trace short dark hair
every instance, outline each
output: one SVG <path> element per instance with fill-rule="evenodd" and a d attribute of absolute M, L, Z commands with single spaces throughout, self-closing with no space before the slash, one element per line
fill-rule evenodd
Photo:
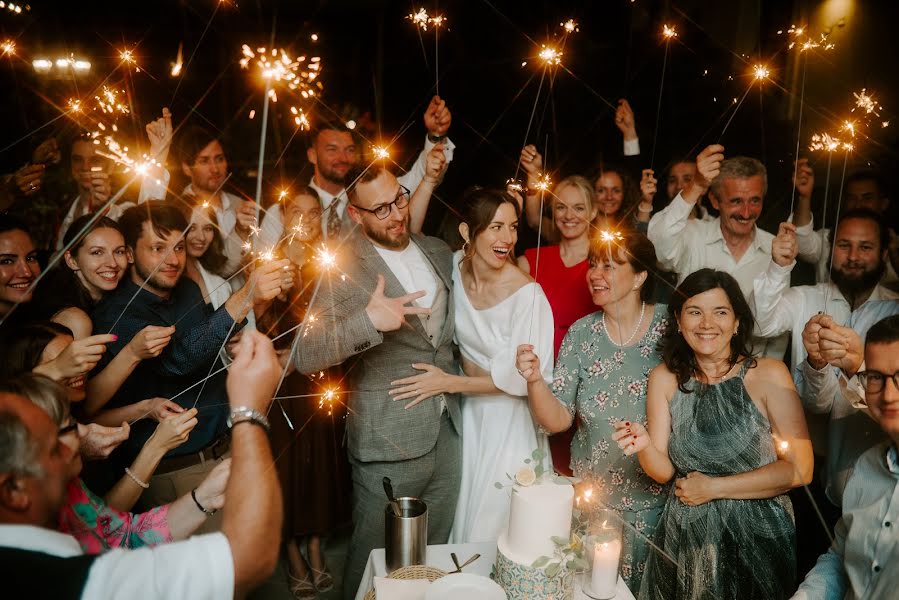
<path fill-rule="evenodd" d="M 194 164 L 199 153 L 212 142 L 218 141 L 224 149 L 224 144 L 221 137 L 204 128 L 197 126 L 191 126 L 181 133 L 179 137 L 178 152 L 178 156 L 181 162 L 190 165 Z"/>
<path fill-rule="evenodd" d="M 730 341 L 731 354 L 728 362 L 733 367 L 742 356 L 747 358 L 750 368 L 756 364 L 752 353 L 751 340 L 755 322 L 752 312 L 736 280 L 728 273 L 704 267 L 686 277 L 673 293 L 668 304 L 668 321 L 658 349 L 666 366 L 676 377 L 679 389 L 686 394 L 692 392 L 686 385 L 697 373 L 699 369 L 694 352 L 684 338 L 679 329 L 679 317 L 685 303 L 690 298 L 707 291 L 720 288 L 725 292 L 734 310 L 735 315 L 739 322 L 739 328 Z"/>
<path fill-rule="evenodd" d="M 19 230 L 27 234 L 31 237 L 31 232 L 27 224 L 21 219 L 8 213 L 0 213 L 0 233 L 4 233 L 8 231 Z"/>
<path fill-rule="evenodd" d="M 847 176 L 843 189 L 847 189 L 849 184 L 861 181 L 873 181 L 878 190 L 880 198 L 889 197 L 889 193 L 887 181 L 879 172 L 873 169 L 858 169 Z"/>
<path fill-rule="evenodd" d="M 76 253 L 82 247 L 87 236 L 95 230 L 103 228 L 114 229 L 124 236 L 124 234 L 118 223 L 110 218 L 104 216 L 98 218 L 90 227 L 69 249 L 72 254 Z M 89 213 L 75 219 L 68 228 L 63 239 L 63 246 L 66 247 L 75 240 L 76 236 L 87 226 L 90 221 L 96 217 L 96 213 Z"/>
<path fill-rule="evenodd" d="M 358 164 L 350 168 L 345 178 L 347 185 L 346 189 L 348 198 L 351 203 L 355 203 L 358 198 L 356 187 L 361 184 L 370 182 L 376 179 L 384 172 L 389 172 L 386 167 L 379 162 L 375 162 L 367 165 Z"/>
<path fill-rule="evenodd" d="M 849 210 L 841 214 L 837 223 L 834 233 L 834 239 L 836 239 L 836 231 L 842 222 L 849 219 L 853 219 L 868 220 L 873 222 L 877 225 L 880 243 L 880 250 L 881 252 L 887 249 L 889 242 L 889 230 L 884 223 L 884 216 L 870 209 L 861 207 Z"/>
<path fill-rule="evenodd" d="M 644 233 L 625 229 L 620 232 L 620 237 L 615 237 L 612 241 L 604 240 L 600 234 L 591 235 L 588 255 L 588 259 L 591 265 L 607 257 L 619 264 L 627 263 L 631 265 L 635 273 L 647 272 L 647 276 L 640 290 L 640 301 L 651 302 L 654 296 L 656 281 L 654 273 L 657 261 L 654 245 Z M 617 250 L 611 253 L 612 248 Z"/>
<path fill-rule="evenodd" d="M 73 336 L 71 330 L 60 324 L 50 321 L 38 321 L 26 323 L 8 329 L 3 333 L 1 345 L 3 358 L 0 362 L 0 379 L 15 377 L 32 371 L 40 363 L 40 358 L 46 347 L 53 339 L 60 335 Z"/>
<path fill-rule="evenodd" d="M 314 120 L 314 124 L 310 129 L 308 137 L 308 142 L 310 147 L 315 145 L 320 134 L 325 131 L 333 131 L 350 134 L 355 143 L 356 137 L 354 131 L 348 128 L 345 123 L 331 119 L 323 119 L 319 118 Z"/>
<path fill-rule="evenodd" d="M 869 329 L 865 338 L 865 344 L 866 348 L 870 344 L 890 344 L 899 342 L 899 315 L 894 315 L 885 318 L 877 322 Z"/>
<path fill-rule="evenodd" d="M 142 234 L 144 223 L 149 221 L 155 233 L 161 237 L 167 236 L 171 231 L 186 232 L 189 223 L 180 210 L 170 202 L 157 200 L 151 200 L 130 208 L 123 213 L 119 220 L 119 224 L 124 237 L 126 245 L 133 249 Z"/>

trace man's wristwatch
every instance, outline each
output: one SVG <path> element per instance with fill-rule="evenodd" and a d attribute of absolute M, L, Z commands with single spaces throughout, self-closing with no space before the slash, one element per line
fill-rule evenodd
<path fill-rule="evenodd" d="M 241 406 L 232 409 L 227 419 L 227 425 L 231 428 L 240 423 L 246 422 L 260 426 L 264 428 L 268 433 L 270 430 L 270 424 L 266 416 L 257 410 L 245 406 Z"/>

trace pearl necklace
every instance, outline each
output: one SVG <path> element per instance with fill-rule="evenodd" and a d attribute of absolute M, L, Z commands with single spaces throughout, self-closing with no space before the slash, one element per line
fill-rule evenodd
<path fill-rule="evenodd" d="M 601 321 L 602 326 L 610 340 L 616 347 L 621 348 L 629 345 L 639 330 L 644 319 L 646 303 L 643 301 L 641 306 L 641 310 L 639 319 L 629 338 L 621 344 L 616 343 L 612 338 L 608 329 L 605 323 L 605 311 L 602 312 Z"/>

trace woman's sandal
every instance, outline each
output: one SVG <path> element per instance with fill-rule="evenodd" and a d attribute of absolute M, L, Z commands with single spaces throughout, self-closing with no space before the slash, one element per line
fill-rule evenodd
<path fill-rule="evenodd" d="M 290 590 L 294 597 L 301 600 L 308 600 L 316 597 L 316 590 L 317 586 L 310 578 L 310 573 L 307 572 L 306 578 L 298 578 L 289 573 L 288 574 L 290 585 Z"/>
<path fill-rule="evenodd" d="M 334 585 L 334 579 L 326 567 L 320 571 L 313 568 L 310 569 L 313 575 L 315 587 L 319 592 L 325 592 L 331 590 Z"/>

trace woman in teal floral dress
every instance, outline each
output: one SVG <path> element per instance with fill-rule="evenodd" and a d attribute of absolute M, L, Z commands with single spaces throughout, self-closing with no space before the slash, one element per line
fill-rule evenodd
<path fill-rule="evenodd" d="M 587 281 L 594 303 L 602 309 L 577 321 L 568 331 L 558 355 L 551 389 L 540 377 L 539 359 L 529 345 L 519 346 L 516 366 L 528 382 L 528 396 L 532 414 L 536 422 L 550 433 L 567 429 L 576 417 L 580 425 L 571 446 L 573 472 L 593 489 L 591 506 L 616 509 L 625 523 L 621 574 L 632 593 L 637 594 L 650 549 L 649 542 L 658 523 L 667 494 L 667 486 L 660 485 L 647 476 L 633 456 L 627 456 L 610 440 L 616 421 L 646 423 L 647 374 L 662 360 L 655 349 L 667 323 L 665 305 L 650 305 L 655 280 L 645 267 L 656 263 L 654 247 L 642 233 L 603 234 L 591 242 Z"/>

